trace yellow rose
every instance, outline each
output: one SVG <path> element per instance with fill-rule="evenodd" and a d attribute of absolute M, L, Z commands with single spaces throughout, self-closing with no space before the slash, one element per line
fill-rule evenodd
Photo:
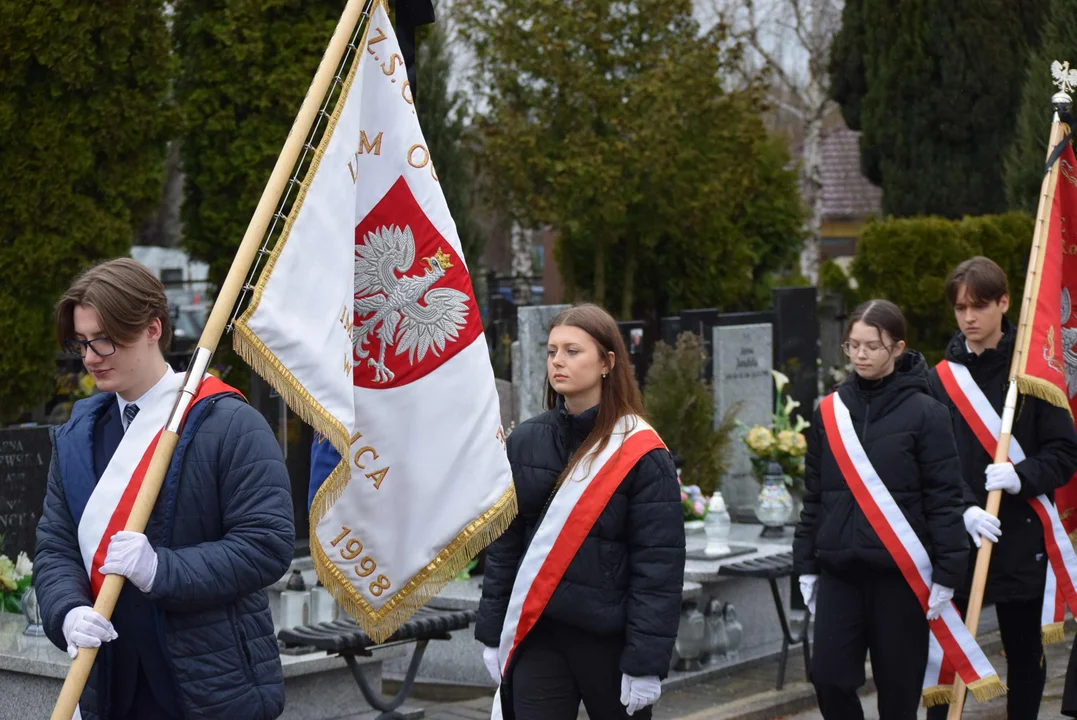
<path fill-rule="evenodd" d="M 7 591 L 13 591 L 17 588 L 17 583 L 14 577 L 15 566 L 7 556 L 4 555 L 0 557 L 0 589 Z"/>
<path fill-rule="evenodd" d="M 796 443 L 796 434 L 790 430 L 784 430 L 779 432 L 777 439 L 777 445 L 779 450 L 787 454 L 793 455 L 795 453 Z"/>
<path fill-rule="evenodd" d="M 773 448 L 775 444 L 775 439 L 772 432 L 768 428 L 761 426 L 754 426 L 747 434 L 745 440 L 750 450 L 761 456 L 768 454 Z"/>
<path fill-rule="evenodd" d="M 779 433 L 777 442 L 779 450 L 787 454 L 792 457 L 802 457 L 806 452 L 806 440 L 803 434 L 792 430 L 787 430 Z"/>

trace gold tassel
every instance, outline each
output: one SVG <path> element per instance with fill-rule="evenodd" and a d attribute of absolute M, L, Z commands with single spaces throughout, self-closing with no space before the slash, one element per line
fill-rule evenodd
<path fill-rule="evenodd" d="M 340 421 L 323 408 L 282 363 L 245 324 L 235 323 L 233 337 L 233 348 L 261 377 L 283 397 L 288 406 L 305 422 L 328 439 L 343 458 L 349 458 L 349 432 Z"/>
<path fill-rule="evenodd" d="M 1043 645 L 1062 642 L 1065 640 L 1064 621 L 1043 626 L 1041 629 Z"/>
<path fill-rule="evenodd" d="M 494 505 L 473 522 L 426 567 L 379 609 L 375 610 L 333 562 L 326 556 L 316 535 L 317 520 L 321 520 L 312 507 L 310 548 L 317 574 L 323 585 L 344 609 L 376 643 L 383 643 L 420 608 L 436 595 L 463 570 L 475 555 L 503 533 L 517 514 L 517 500 L 514 486 L 510 485 L 508 489 Z"/>
<path fill-rule="evenodd" d="M 288 406 L 305 422 L 330 441 L 342 458 L 316 494 L 310 513 L 310 547 L 318 577 L 349 615 L 353 617 L 375 642 L 382 643 L 421 607 L 458 575 L 477 554 L 505 531 L 517 514 L 515 487 L 511 484 L 497 502 L 470 524 L 432 561 L 378 610 L 371 607 L 350 581 L 325 554 L 316 535 L 317 524 L 342 493 L 350 478 L 350 430 L 324 409 L 249 327 L 247 323 L 259 305 L 262 293 L 286 244 L 344 106 L 360 63 L 352 62 L 320 144 L 305 175 L 295 202 L 282 231 L 256 284 L 251 302 L 234 325 L 233 346 L 236 352 L 283 397 Z M 360 48 L 367 45 L 368 22 Z"/>
<path fill-rule="evenodd" d="M 1016 380 L 1020 393 L 1033 396 L 1064 409 L 1069 413 L 1072 421 L 1073 415 L 1068 399 L 1061 389 L 1049 382 L 1037 377 L 1026 375 L 1019 375 Z"/>
<path fill-rule="evenodd" d="M 341 460 L 323 483 L 315 497 L 310 510 L 310 548 L 318 577 L 345 611 L 378 643 L 384 642 L 421 607 L 458 575 L 477 554 L 505 531 L 518 512 L 515 487 L 511 484 L 498 501 L 469 525 L 435 558 L 380 608 L 375 610 L 324 552 L 316 535 L 319 522 L 341 495 L 351 479 L 349 435 L 343 425 L 320 405 L 244 323 L 235 323 L 233 343 L 236 352 L 283 397 L 290 408 L 303 420 L 328 439 L 341 456 Z"/>
<path fill-rule="evenodd" d="M 938 685 L 923 690 L 923 707 L 928 708 L 943 705 L 948 705 L 954 702 L 954 697 L 953 687 L 949 685 Z"/>
<path fill-rule="evenodd" d="M 989 676 L 976 681 L 968 685 L 968 689 L 973 695 L 978 702 L 986 702 L 992 699 L 1005 695 L 1007 691 L 1006 687 L 1002 682 L 997 675 L 993 674 Z"/>

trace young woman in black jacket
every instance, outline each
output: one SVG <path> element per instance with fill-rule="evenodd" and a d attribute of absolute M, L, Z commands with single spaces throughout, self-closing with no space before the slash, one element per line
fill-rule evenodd
<path fill-rule="evenodd" d="M 496 706 L 506 718 L 554 720 L 576 718 L 581 698 L 591 718 L 648 718 L 670 664 L 678 625 L 685 557 L 685 539 L 679 489 L 671 456 L 642 418 L 642 401 L 616 321 L 594 304 L 572 307 L 554 319 L 548 342 L 546 412 L 523 422 L 507 439 L 520 513 L 503 536 L 489 546 L 475 635 L 487 647 L 483 657 L 500 691 Z M 563 555 L 562 573 L 533 584 L 530 569 L 551 535 L 559 542 L 576 531 L 578 547 Z M 572 513 L 581 512 L 597 483 L 606 482 L 607 496 L 591 503 L 591 516 L 573 514 L 558 535 L 558 518 L 564 519 L 565 497 L 590 482 Z M 545 601 L 533 606 L 535 587 L 546 586 Z M 534 624 L 527 633 L 528 606 Z"/>
<path fill-rule="evenodd" d="M 864 715 L 856 691 L 865 682 L 864 661 L 870 652 L 881 720 L 913 720 L 917 714 L 928 659 L 930 619 L 937 618 L 964 577 L 968 552 L 962 513 L 961 471 L 948 411 L 929 395 L 928 369 L 921 354 L 905 347 L 905 321 L 899 309 L 890 302 L 874 299 L 853 311 L 843 347 L 855 370 L 836 392 L 870 463 L 932 562 L 930 594 L 926 610 L 856 499 L 833 449 L 842 439 L 828 437 L 820 405 L 808 436 L 803 510 L 794 539 L 795 568 L 807 606 L 816 616 L 811 676 L 825 720 L 863 719 Z"/>

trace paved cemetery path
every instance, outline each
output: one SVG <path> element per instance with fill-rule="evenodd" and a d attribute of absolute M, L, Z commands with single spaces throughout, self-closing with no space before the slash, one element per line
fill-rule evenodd
<path fill-rule="evenodd" d="M 1046 646 L 1048 678 L 1038 720 L 1064 720 L 1065 716 L 1060 713 L 1061 702 L 1070 649 L 1074 639 L 1068 635 L 1065 642 Z M 970 699 L 963 712 L 963 720 L 1007 720 L 1005 699 L 997 699 L 988 703 L 978 703 Z M 862 701 L 865 711 L 865 720 L 878 720 L 877 695 L 872 693 L 863 697 Z M 780 717 L 784 720 L 822 720 L 822 715 L 817 710 Z M 996 652 L 990 658 L 997 671 L 1004 676 L 1006 667 L 1004 658 Z M 926 714 L 922 709 L 918 718 L 926 718 Z"/>
<path fill-rule="evenodd" d="M 801 708 L 814 706 L 814 696 L 809 685 L 803 681 L 803 664 L 797 653 L 792 653 L 787 674 L 789 681 L 782 692 L 774 691 L 776 661 L 765 662 L 730 675 L 664 694 L 654 713 L 654 720 L 733 720 L 740 718 L 755 720 L 823 720 L 818 710 L 791 712 L 790 707 Z M 1047 647 L 1048 681 L 1038 720 L 1065 720 L 1059 711 L 1070 647 L 1075 639 L 1068 635 L 1066 642 Z M 488 720 L 492 698 L 485 697 L 463 702 L 439 704 L 413 700 L 408 704 L 424 708 L 426 720 Z M 963 720 L 1006 720 L 1005 701 L 1000 699 L 982 705 L 970 699 L 963 715 Z M 878 720 L 877 697 L 872 691 L 864 695 L 865 720 Z M 996 669 L 1004 673 L 1005 663 L 996 645 L 988 650 Z M 588 717 L 581 709 L 580 720 Z M 926 713 L 922 710 L 918 718 L 926 718 Z"/>

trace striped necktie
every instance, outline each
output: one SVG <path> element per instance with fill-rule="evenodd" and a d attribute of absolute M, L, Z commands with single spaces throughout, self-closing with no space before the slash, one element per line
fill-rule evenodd
<path fill-rule="evenodd" d="M 134 404 L 129 404 L 124 408 L 123 415 L 125 422 L 125 431 L 129 428 L 139 410 L 138 406 Z"/>

